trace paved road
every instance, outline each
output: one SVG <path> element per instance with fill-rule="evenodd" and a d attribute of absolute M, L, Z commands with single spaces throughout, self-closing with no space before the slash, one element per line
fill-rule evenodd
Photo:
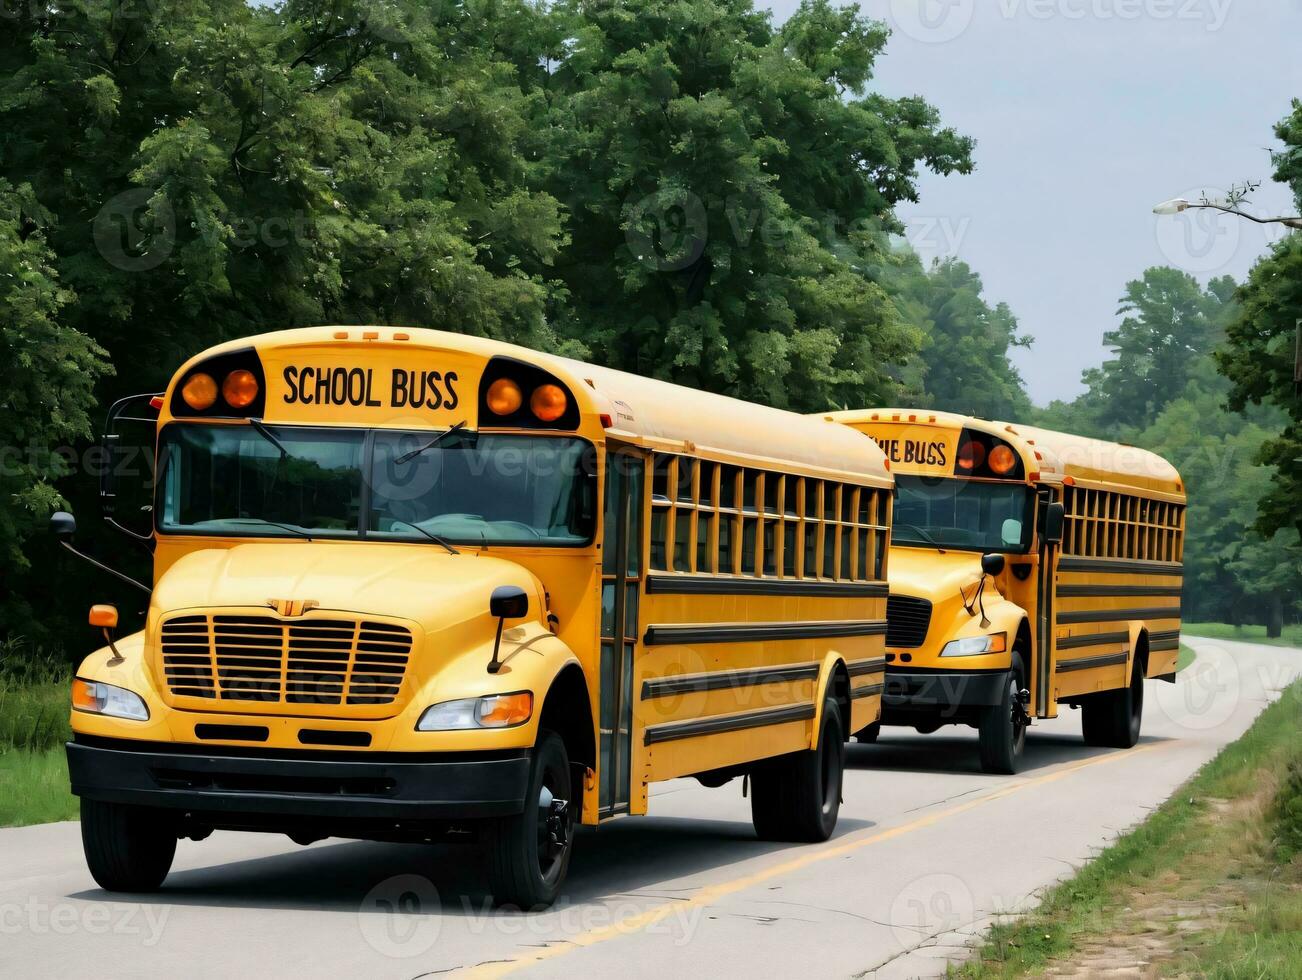
<path fill-rule="evenodd" d="M 325 841 L 302 849 L 280 838 L 220 833 L 201 843 L 183 841 L 165 891 L 145 902 L 100 892 L 84 869 L 75 822 L 0 831 L 0 976 L 234 976 L 411 978 L 434 974 L 656 977 L 690 974 L 884 978 L 940 975 L 974 935 L 999 916 L 1027 907 L 1039 889 L 1060 878 L 1142 817 L 1250 722 L 1302 669 L 1302 651 L 1193 638 L 1199 658 L 1175 686 L 1150 682 L 1142 742 L 1127 753 L 1084 747 L 1075 711 L 1031 729 L 1024 772 L 1015 777 L 987 777 L 977 769 L 974 733 L 952 729 L 925 737 L 888 730 L 877 746 L 852 746 L 839 832 L 824 846 L 786 846 L 756 842 L 738 783 L 709 791 L 688 780 L 654 788 L 651 817 L 622 820 L 580 837 L 564 901 L 547 914 L 528 916 L 492 911 L 478 891 L 475 850 Z"/>

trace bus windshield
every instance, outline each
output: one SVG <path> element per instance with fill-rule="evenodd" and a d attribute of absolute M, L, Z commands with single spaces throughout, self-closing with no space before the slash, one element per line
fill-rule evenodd
<path fill-rule="evenodd" d="M 896 475 L 897 494 L 892 539 L 893 544 L 965 550 L 1024 553 L 1030 545 L 1032 496 L 1027 485 L 991 483 L 959 479 Z"/>
<path fill-rule="evenodd" d="M 595 450 L 587 441 L 569 436 L 454 433 L 426 452 L 413 453 L 429 443 L 434 432 L 279 426 L 172 424 L 164 430 L 161 449 L 163 464 L 157 509 L 159 532 L 248 537 L 301 535 L 429 542 L 432 536 L 460 544 L 570 546 L 591 542 L 595 530 L 596 486 Z"/>

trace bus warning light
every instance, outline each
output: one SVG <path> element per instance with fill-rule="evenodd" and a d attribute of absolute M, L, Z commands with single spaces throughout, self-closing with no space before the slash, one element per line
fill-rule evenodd
<path fill-rule="evenodd" d="M 515 381 L 508 378 L 498 378 L 489 388 L 486 399 L 488 406 L 493 413 L 500 416 L 505 416 L 513 414 L 521 407 L 523 399 L 521 389 Z"/>
<path fill-rule="evenodd" d="M 567 394 L 556 384 L 543 384 L 534 390 L 530 402 L 531 410 L 536 417 L 545 422 L 555 421 L 563 415 L 567 406 Z"/>
<path fill-rule="evenodd" d="M 201 372 L 193 375 L 187 380 L 182 388 L 182 398 L 190 408 L 196 411 L 202 411 L 208 409 L 215 403 L 217 395 L 217 386 L 215 381 L 210 375 Z"/>
<path fill-rule="evenodd" d="M 257 397 L 259 389 L 258 381 L 251 371 L 243 369 L 237 369 L 226 376 L 223 382 L 222 389 L 223 398 L 231 407 L 239 409 L 245 408 L 252 404 Z"/>
<path fill-rule="evenodd" d="M 989 466 L 997 475 L 1008 475 L 1016 466 L 1016 457 L 1011 448 L 1006 445 L 999 445 L 990 450 L 989 461 Z"/>

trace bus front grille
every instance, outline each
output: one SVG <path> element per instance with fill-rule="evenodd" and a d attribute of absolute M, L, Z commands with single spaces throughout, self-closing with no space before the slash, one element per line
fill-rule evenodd
<path fill-rule="evenodd" d="M 220 702 L 250 702 L 261 705 L 383 706 L 393 704 L 399 695 L 413 644 L 412 631 L 401 625 L 357 619 L 314 618 L 286 621 L 266 615 L 212 614 L 177 616 L 161 624 L 161 664 L 168 689 L 177 697 L 210 699 Z"/>
<path fill-rule="evenodd" d="M 925 641 L 932 612 L 932 605 L 930 601 L 918 597 L 890 594 L 887 600 L 887 624 L 886 647 L 912 648 L 922 646 Z"/>

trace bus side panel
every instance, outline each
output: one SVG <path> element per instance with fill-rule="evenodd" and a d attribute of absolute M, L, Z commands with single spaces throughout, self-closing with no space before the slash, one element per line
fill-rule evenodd
<path fill-rule="evenodd" d="M 772 638 L 734 642 L 651 643 L 640 646 L 634 673 L 634 770 L 646 783 L 723 768 L 810 747 L 821 666 L 830 652 L 861 666 L 850 685 L 866 689 L 881 684 L 884 636 L 872 635 L 802 638 Z M 747 624 L 759 629 L 805 623 L 822 624 L 885 619 L 885 599 L 801 596 L 652 594 L 645 599 L 644 639 L 673 633 L 676 629 L 699 627 L 708 636 L 711 626 Z M 865 694 L 851 704 L 853 722 L 862 728 L 878 717 L 879 697 Z M 686 735 L 694 726 L 708 730 L 701 735 Z"/>

